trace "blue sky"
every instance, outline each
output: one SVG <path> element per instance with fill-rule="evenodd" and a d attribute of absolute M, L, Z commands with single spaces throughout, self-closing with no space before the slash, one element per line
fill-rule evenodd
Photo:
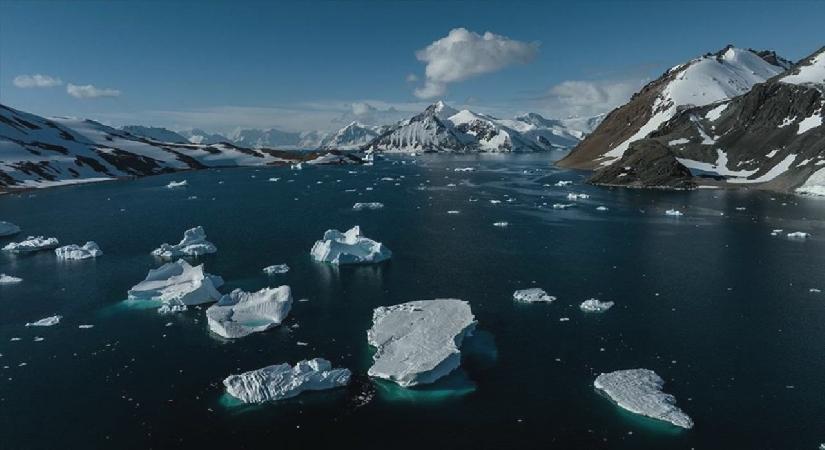
<path fill-rule="evenodd" d="M 743 47 L 774 49 L 787 58 L 798 60 L 825 44 L 822 33 L 825 2 L 652 2 L 588 1 L 548 2 L 376 2 L 249 2 L 187 1 L 45 2 L 0 0 L 0 103 L 39 114 L 90 117 L 115 125 L 137 123 L 178 128 L 200 127 L 223 132 L 239 127 L 274 127 L 292 130 L 337 127 L 350 120 L 383 121 L 405 115 L 441 97 L 456 105 L 504 116 L 534 110 L 551 117 L 602 112 L 623 102 L 633 91 L 671 66 L 730 43 Z M 515 56 L 504 54 L 496 65 L 461 72 L 475 63 L 470 53 L 460 67 L 443 67 L 437 78 L 428 79 L 424 72 L 429 61 L 418 59 L 417 54 L 458 27 L 481 36 L 488 31 L 515 50 Z M 17 87 L 15 76 L 42 74 L 61 82 L 50 87 Z M 450 53 L 431 58 L 433 66 L 456 59 Z M 437 84 L 430 96 L 417 95 L 430 80 Z"/>

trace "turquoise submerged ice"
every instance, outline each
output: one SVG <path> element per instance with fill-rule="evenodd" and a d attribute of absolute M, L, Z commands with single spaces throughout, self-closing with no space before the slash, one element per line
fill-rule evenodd
<path fill-rule="evenodd" d="M 228 394 L 246 403 L 261 403 L 294 397 L 305 391 L 313 391 L 330 389 L 347 385 L 350 380 L 351 374 L 350 370 L 343 368 L 333 369 L 330 362 L 321 358 L 299 361 L 294 367 L 286 363 L 268 366 L 263 368 L 227 377 L 223 382 Z"/>
<path fill-rule="evenodd" d="M 224 295 L 218 303 L 209 307 L 206 312 L 209 327 L 212 332 L 229 339 L 240 338 L 256 332 L 261 332 L 279 325 L 287 316 L 291 308 L 292 301 L 290 286 L 281 286 L 277 288 L 266 288 L 251 293 L 236 289 L 228 295 Z"/>

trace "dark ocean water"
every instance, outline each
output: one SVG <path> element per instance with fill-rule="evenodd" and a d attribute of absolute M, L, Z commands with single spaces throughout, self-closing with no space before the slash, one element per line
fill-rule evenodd
<path fill-rule="evenodd" d="M 405 448 L 816 449 L 825 436 L 825 294 L 808 291 L 825 285 L 825 201 L 764 193 L 708 190 L 675 193 L 593 188 L 583 184 L 583 174 L 551 168 L 546 155 L 527 156 L 442 157 L 394 158 L 369 167 L 323 167 L 294 171 L 280 168 L 215 170 L 38 191 L 0 198 L 0 219 L 20 224 L 24 233 L 58 237 L 63 244 L 95 240 L 106 254 L 94 261 L 58 262 L 51 251 L 24 256 L 0 255 L 0 271 L 24 278 L 24 283 L 0 288 L 0 448 L 322 448 L 333 445 L 348 449 Z M 177 242 L 185 229 L 201 224 L 220 252 L 198 260 L 227 281 L 223 291 L 289 284 L 297 300 L 284 326 L 229 343 L 209 334 L 202 308 L 169 317 L 123 305 L 127 290 L 160 264 L 148 253 L 163 242 Z M 466 350 L 462 370 L 427 390 L 406 390 L 365 378 L 372 353 L 365 340 L 373 307 L 442 296 L 470 301 L 480 330 Z M 256 407 L 235 407 L 223 394 L 221 380 L 229 374 L 312 357 L 323 357 L 356 373 L 352 386 Z M 688 431 L 626 413 L 592 389 L 592 381 L 599 372 L 639 367 L 656 370 L 696 425 Z M 393 250 L 393 260 L 382 266 L 337 269 L 310 261 L 308 249 L 329 228 L 346 229 L 355 225 Z M 553 304 L 514 305 L 512 291 L 537 285 L 560 299 Z M 617 302 L 603 315 L 583 314 L 577 305 L 590 297 Z M 591 194 L 570 210 L 552 210 L 571 191 Z M 59 326 L 27 329 L 23 324 L 54 314 L 65 316 Z M 813 233 L 805 242 L 769 235 L 774 228 Z M 384 210 L 354 212 L 351 205 L 356 202 L 383 201 Z M 292 268 L 286 275 L 266 276 L 262 267 L 285 262 Z M 185 179 L 190 183 L 185 189 L 165 189 L 166 182 Z M 663 214 L 671 207 L 686 213 L 677 219 Z M 560 180 L 574 180 L 571 187 L 548 186 Z"/>

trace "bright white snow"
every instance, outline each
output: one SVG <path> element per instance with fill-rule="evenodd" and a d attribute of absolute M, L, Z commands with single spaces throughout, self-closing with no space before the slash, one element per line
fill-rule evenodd
<path fill-rule="evenodd" d="M 671 395 L 663 392 L 664 380 L 652 370 L 644 369 L 629 369 L 600 374 L 594 382 L 595 388 L 605 393 L 621 407 L 631 412 L 659 420 L 665 421 L 682 428 L 689 429 L 693 427 L 693 420 L 675 405 L 676 399 Z"/>
<path fill-rule="evenodd" d="M 817 110 L 810 116 L 800 121 L 798 125 L 797 135 L 801 135 L 810 130 L 821 126 L 823 122 L 821 110 Z"/>
<path fill-rule="evenodd" d="M 253 293 L 235 289 L 229 295 L 225 295 L 215 304 L 209 307 L 206 312 L 209 327 L 211 331 L 225 338 L 231 339 L 240 338 L 256 332 L 264 331 L 279 325 L 286 317 L 291 309 L 292 301 L 290 286 L 281 286 L 277 288 L 265 288 Z"/>
<path fill-rule="evenodd" d="M 811 84 L 821 84 L 825 83 L 825 52 L 821 52 L 813 58 L 809 65 L 802 66 L 798 69 L 798 73 L 785 76 L 780 80 L 785 83 L 802 85 Z"/>
<path fill-rule="evenodd" d="M 206 235 L 204 229 L 200 226 L 185 231 L 183 239 L 178 244 L 174 245 L 164 243 L 158 248 L 152 251 L 152 255 L 167 259 L 171 259 L 186 256 L 198 256 L 206 254 L 216 253 L 217 249 L 214 244 L 206 240 Z"/>
<path fill-rule="evenodd" d="M 325 232 L 322 240 L 316 241 L 311 250 L 311 255 L 316 261 L 327 262 L 335 264 L 354 264 L 377 263 L 384 261 L 390 258 L 392 254 L 390 250 L 381 243 L 362 236 L 359 226 L 355 226 L 344 233 L 337 230 L 329 230 Z"/>
<path fill-rule="evenodd" d="M 286 363 L 268 366 L 263 368 L 227 377 L 223 382 L 228 394 L 246 403 L 260 403 L 285 399 L 294 397 L 305 391 L 325 390 L 347 385 L 351 376 L 351 372 L 344 368 L 333 369 L 331 363 L 325 359 L 315 358 L 315 359 L 300 361 L 293 367 Z"/>

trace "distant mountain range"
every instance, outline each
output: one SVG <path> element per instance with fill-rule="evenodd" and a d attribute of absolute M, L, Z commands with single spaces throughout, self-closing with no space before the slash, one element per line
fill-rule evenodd
<path fill-rule="evenodd" d="M 629 102 L 609 113 L 600 125 L 559 162 L 560 166 L 595 170 L 591 183 L 616 186 L 670 188 L 692 188 L 701 183 L 825 195 L 825 128 L 822 123 L 825 112 L 825 47 L 795 65 L 771 52 L 739 49 L 729 46 L 716 53 L 709 54 L 673 68 L 635 94 Z"/>

